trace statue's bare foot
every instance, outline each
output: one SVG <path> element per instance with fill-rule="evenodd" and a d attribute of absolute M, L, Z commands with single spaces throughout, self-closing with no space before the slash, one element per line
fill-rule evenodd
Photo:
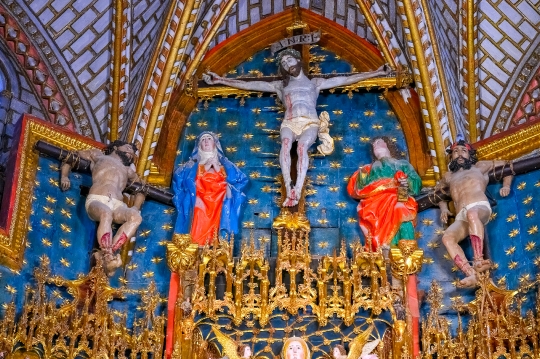
<path fill-rule="evenodd" d="M 284 202 L 283 201 L 283 206 L 286 207 L 290 207 L 291 197 L 291 188 L 290 184 L 286 184 L 285 186 L 286 194 L 286 198 Z"/>
<path fill-rule="evenodd" d="M 473 274 L 461 280 L 457 285 L 458 288 L 473 288 L 477 286 L 478 285 L 478 281 L 475 273 L 473 273 Z"/>
<path fill-rule="evenodd" d="M 481 273 L 485 271 L 490 269 L 492 267 L 492 263 L 490 260 L 484 259 L 473 260 L 473 267 L 476 272 Z"/>
<path fill-rule="evenodd" d="M 283 203 L 283 207 L 291 207 L 295 205 L 294 200 L 292 198 L 288 197 L 287 197 Z"/>
<path fill-rule="evenodd" d="M 283 204 L 284 207 L 290 207 L 295 206 L 298 202 L 296 188 L 288 189 L 287 193 L 287 197 Z"/>

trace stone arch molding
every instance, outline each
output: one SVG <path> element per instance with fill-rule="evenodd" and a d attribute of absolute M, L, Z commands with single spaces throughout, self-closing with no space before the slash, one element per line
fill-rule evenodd
<path fill-rule="evenodd" d="M 40 100 L 47 111 L 45 118 L 49 121 L 71 131 L 76 131 L 86 136 L 100 140 L 100 132 L 98 128 L 98 123 L 87 100 L 78 84 L 74 83 L 74 76 L 62 55 L 41 24 L 35 17 L 25 3 L 18 3 L 14 0 L 4 0 L 0 6 L 0 41 L 4 41 L 7 47 L 27 74 Z"/>
<path fill-rule="evenodd" d="M 205 68 L 209 68 L 218 74 L 222 74 L 228 71 L 251 55 L 286 36 L 286 29 L 294 19 L 294 15 L 291 9 L 267 18 L 231 37 L 208 52 L 197 71 L 197 76 L 200 77 Z M 321 28 L 326 34 L 320 45 L 337 54 L 349 62 L 360 71 L 369 71 L 377 68 L 385 63 L 384 58 L 374 45 L 343 27 L 319 15 L 307 10 L 303 10 L 302 20 L 307 23 L 309 27 L 314 29 Z M 169 184 L 174 165 L 174 161 L 179 139 L 188 117 L 195 107 L 197 100 L 178 86 L 173 92 L 153 158 L 154 163 L 159 170 L 159 174 L 154 173 L 150 175 L 150 181 L 164 185 Z M 406 103 L 397 91 L 390 91 L 386 95 L 391 107 L 399 119 L 405 134 L 411 161 L 421 174 L 425 174 L 431 165 L 425 132 L 422 123 L 418 96 L 414 95 L 412 100 Z"/>

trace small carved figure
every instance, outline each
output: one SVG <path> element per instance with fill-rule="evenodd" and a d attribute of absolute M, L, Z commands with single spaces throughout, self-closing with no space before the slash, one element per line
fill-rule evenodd
<path fill-rule="evenodd" d="M 483 258 L 484 227 L 490 219 L 491 207 L 485 193 L 489 181 L 488 173 L 496 167 L 506 165 L 507 161 L 478 161 L 475 149 L 463 139 L 459 139 L 447 152 L 451 155 L 451 161 L 449 165 L 449 170 L 440 181 L 438 185 L 442 187 L 448 187 L 457 212 L 454 223 L 445 230 L 442 241 L 457 267 L 467 276 L 459 282 L 459 287 L 475 287 L 478 282 L 476 274 L 488 270 L 491 266 L 491 261 Z M 474 256 L 471 266 L 466 259 L 463 249 L 457 244 L 468 236 L 470 237 Z M 499 192 L 502 197 L 509 196 L 513 175 L 503 177 L 503 185 Z M 441 212 L 440 218 L 445 224 L 448 220 L 448 216 L 453 214 L 448 209 L 447 201 L 440 201 L 439 205 Z"/>
<path fill-rule="evenodd" d="M 344 346 L 340 344 L 335 345 L 332 350 L 332 359 L 378 359 L 377 354 L 370 354 L 377 346 L 380 342 L 380 338 L 370 342 L 367 341 L 373 329 L 373 326 L 370 326 L 369 328 L 361 333 L 352 340 L 350 346 L 350 350 L 348 355 Z"/>
<path fill-rule="evenodd" d="M 350 196 L 360 200 L 358 207 L 359 224 L 366 239 L 366 245 L 374 250 L 380 246 L 396 246 L 400 239 L 415 240 L 414 226 L 417 212 L 417 205 L 415 199 L 411 196 L 419 194 L 422 185 L 421 179 L 409 162 L 399 159 L 399 152 L 395 144 L 386 137 L 378 137 L 372 141 L 372 151 L 375 161 L 370 165 L 363 166 L 351 176 L 347 189 Z"/>
<path fill-rule="evenodd" d="M 283 347 L 282 352 L 282 359 L 310 359 L 310 352 L 309 348 L 306 343 L 302 338 L 296 337 L 291 337 L 286 340 Z"/>
<path fill-rule="evenodd" d="M 347 354 L 346 350 L 344 346 L 340 344 L 336 344 L 332 350 L 332 357 L 335 359 L 347 359 Z"/>
<path fill-rule="evenodd" d="M 190 297 L 186 297 L 184 301 L 181 303 L 180 308 L 182 310 L 182 314 L 183 318 L 187 318 L 191 316 L 192 312 L 192 306 Z"/>
<path fill-rule="evenodd" d="M 246 195 L 242 192 L 248 183 L 248 178 L 239 168 L 225 157 L 217 135 L 211 132 L 202 132 L 196 140 L 195 146 L 188 162 L 175 171 L 173 179 L 173 189 L 175 194 L 173 200 L 178 212 L 175 233 L 191 233 L 192 241 L 200 246 L 210 243 L 216 232 L 221 231 L 223 235 L 228 236 L 239 233 L 241 213 L 246 200 Z"/>
<path fill-rule="evenodd" d="M 250 346 L 246 344 L 243 344 L 239 346 L 237 352 L 238 356 L 243 359 L 248 359 L 252 357 L 252 351 Z"/>
<path fill-rule="evenodd" d="M 248 359 L 253 357 L 253 353 L 250 346 L 245 344 L 239 344 L 235 341 L 220 331 L 217 327 L 213 326 L 212 330 L 216 336 L 216 338 L 222 347 L 222 352 L 224 355 L 222 359 L 226 358 L 231 359 Z"/>
<path fill-rule="evenodd" d="M 362 350 L 362 354 L 360 355 L 359 359 L 378 359 L 378 356 L 375 354 L 371 354 L 374 349 L 376 348 L 380 341 L 378 338 L 377 340 L 369 342 L 365 344 Z"/>
<path fill-rule="evenodd" d="M 117 140 L 108 145 L 103 151 L 96 149 L 76 151 L 75 155 L 91 162 L 92 184 L 84 206 L 91 220 L 98 222 L 97 239 L 101 250 L 96 253 L 97 260 L 102 260 L 107 274 L 111 276 L 122 263 L 120 255 L 115 253 L 128 239 L 134 236 L 142 220 L 140 213 L 140 208 L 146 196 L 142 193 L 136 193 L 133 207 L 128 207 L 123 201 L 123 191 L 129 182 L 139 181 L 139 176 L 129 167 L 133 162 L 136 148 L 131 144 Z M 61 189 L 65 191 L 70 188 L 69 174 L 72 166 L 65 162 L 61 167 Z M 121 225 L 114 237 L 112 231 L 112 222 Z"/>
<path fill-rule="evenodd" d="M 323 118 L 323 131 L 320 131 L 321 121 L 316 111 L 316 103 L 320 91 L 326 89 L 353 84 L 362 80 L 389 73 L 389 69 L 384 65 L 376 71 L 361 73 L 345 77 L 321 78 L 310 79 L 303 73 L 300 53 L 292 49 L 287 49 L 279 52 L 276 63 L 284 80 L 271 82 L 257 81 L 246 81 L 224 78 L 210 72 L 203 75 L 203 79 L 209 84 L 222 84 L 240 89 L 276 93 L 279 98 L 285 106 L 285 115 L 281 125 L 280 133 L 281 137 L 280 165 L 285 185 L 287 197 L 283 204 L 284 207 L 290 207 L 298 204 L 309 164 L 308 150 L 319 134 L 322 144 L 319 150 L 325 154 L 331 153 L 332 141 L 325 126 L 329 118 Z M 291 182 L 291 160 L 290 151 L 295 140 L 297 143 L 297 151 L 298 155 L 297 170 L 298 175 L 294 187 Z"/>

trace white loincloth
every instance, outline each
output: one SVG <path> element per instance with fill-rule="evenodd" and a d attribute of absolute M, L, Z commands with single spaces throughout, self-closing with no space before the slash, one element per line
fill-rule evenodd
<path fill-rule="evenodd" d="M 307 129 L 311 127 L 319 128 L 319 119 L 315 119 L 299 116 L 301 117 L 296 117 L 289 120 L 283 120 L 280 128 L 280 132 L 284 128 L 290 129 L 296 136 L 300 136 Z"/>
<path fill-rule="evenodd" d="M 322 111 L 319 117 L 320 121 L 320 125 L 318 133 L 318 138 L 321 143 L 317 147 L 320 153 L 326 156 L 331 154 L 334 150 L 334 141 L 329 133 L 329 121 L 330 117 L 327 111 Z"/>
<path fill-rule="evenodd" d="M 315 119 L 303 117 L 296 117 L 289 120 L 285 120 L 282 122 L 280 130 L 284 128 L 290 129 L 296 136 L 300 136 L 306 130 L 311 127 L 318 128 L 318 137 L 321 143 L 317 148 L 321 154 L 328 155 L 332 153 L 334 149 L 334 142 L 329 133 L 329 117 L 328 112 L 324 111 L 319 117 L 319 119 Z"/>
<path fill-rule="evenodd" d="M 471 203 L 460 210 L 458 214 L 456 215 L 455 220 L 459 220 L 461 221 L 468 222 L 467 215 L 467 211 L 472 208 L 477 206 L 486 208 L 489 212 L 490 216 L 492 212 L 491 207 L 488 201 L 477 201 L 479 202 L 475 202 Z M 487 220 L 484 224 L 483 222 L 484 225 L 488 223 L 489 221 L 489 216 Z"/>
<path fill-rule="evenodd" d="M 85 207 L 87 211 L 90 204 L 96 201 L 106 205 L 107 207 L 113 211 L 114 211 L 119 208 L 124 207 L 128 208 L 127 207 L 127 205 L 123 202 L 114 198 L 109 197 L 111 196 L 106 196 L 93 194 L 89 194 L 87 197 L 85 204 Z"/>

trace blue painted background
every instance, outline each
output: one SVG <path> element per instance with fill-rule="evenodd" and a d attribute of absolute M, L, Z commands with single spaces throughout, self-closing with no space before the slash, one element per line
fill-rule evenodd
<path fill-rule="evenodd" d="M 318 103 L 318 111 L 329 111 L 331 119 L 331 135 L 335 138 L 336 151 L 326 158 L 314 158 L 308 174 L 317 192 L 308 198 L 307 214 L 312 226 L 312 253 L 317 254 L 330 253 L 342 238 L 349 243 L 361 236 L 356 219 L 356 202 L 346 195 L 346 179 L 361 165 L 371 162 L 368 139 L 382 134 L 394 138 L 401 150 L 407 152 L 403 134 L 387 102 L 377 93 L 355 93 L 351 100 L 346 94 L 321 94 Z M 282 114 L 278 111 L 274 97 L 251 97 L 241 107 L 239 98 L 213 99 L 206 105 L 201 102 L 191 117 L 180 142 L 177 164 L 186 160 L 192 149 L 194 136 L 204 130 L 219 132 L 226 155 L 252 178 L 246 194 L 251 203 L 246 206 L 243 220 L 245 226 L 236 246 L 249 237 L 252 226 L 258 243 L 270 252 L 275 248 L 275 239 L 270 229 L 273 218 L 278 214 L 276 176 L 280 173 L 277 156 L 280 147 L 278 132 Z M 18 273 L 0 266 L 0 316 L 4 314 L 2 304 L 16 300 L 19 309 L 22 305 L 24 286 L 32 283 L 32 273 L 42 254 L 50 257 L 53 274 L 73 279 L 89 270 L 89 256 L 95 246 L 95 223 L 89 220 L 84 209 L 84 199 L 78 191 L 81 184 L 89 186 L 91 179 L 88 175 L 71 174 L 72 188 L 64 193 L 58 187 L 58 161 L 40 157 L 35 186 L 24 267 Z M 516 177 L 509 197 L 502 199 L 498 194 L 499 184 L 488 187 L 499 203 L 494 209 L 494 218 L 487 227 L 488 247 L 491 257 L 498 265 L 493 277 L 501 287 L 516 288 L 520 282 L 534 279 L 538 272 L 536 263 L 540 263 L 538 235 L 540 172 Z M 139 229 L 134 254 L 124 273 L 119 272 L 112 280 L 112 285 L 119 286 L 121 277 L 130 289 L 144 289 L 153 280 L 162 296 L 167 297 L 170 272 L 166 268 L 164 243 L 171 238 L 175 214 L 170 208 L 148 200 L 142 208 L 143 222 Z M 450 319 L 456 318 L 450 307 L 452 297 L 471 298 L 472 290 L 457 289 L 451 284 L 463 275 L 456 271 L 440 240 L 444 229 L 438 218 L 438 210 L 432 209 L 419 214 L 416 231 L 420 246 L 425 250 L 426 262 L 419 276 L 421 290 L 427 290 L 435 278 L 444 288 L 445 312 Z M 238 66 L 236 75 L 257 69 L 267 75 L 277 73 L 266 50 Z M 313 53 L 326 59 L 317 64 L 322 73 L 350 71 L 350 66 L 326 51 L 315 47 Z M 138 315 L 138 297 L 134 296 L 125 301 L 115 301 L 113 307 L 129 315 L 128 324 Z M 335 333 L 334 341 L 344 333 L 339 323 L 332 323 L 328 333 Z M 241 327 L 242 340 L 249 341 L 251 335 Z M 274 325 L 283 328 L 291 325 L 284 320 Z M 424 315 L 429 308 L 423 304 L 422 311 Z M 534 303 L 530 300 L 524 304 L 530 306 Z"/>
<path fill-rule="evenodd" d="M 342 239 L 349 243 L 363 237 L 357 223 L 356 207 L 358 202 L 349 197 L 346 191 L 347 180 L 362 164 L 371 163 L 370 139 L 383 134 L 393 139 L 404 154 L 408 153 L 403 133 L 398 120 L 380 92 L 354 93 L 351 99 L 347 94 L 324 93 L 319 96 L 317 112 L 327 111 L 330 115 L 330 133 L 335 141 L 335 150 L 330 156 L 312 158 L 308 176 L 316 193 L 307 197 L 306 213 L 311 225 L 311 252 L 315 255 L 331 255 Z M 278 155 L 280 148 L 279 129 L 283 114 L 275 96 L 247 97 L 243 106 L 240 99 L 217 97 L 207 102 L 200 102 L 195 112 L 190 116 L 179 146 L 177 164 L 187 161 L 193 149 L 196 135 L 207 129 L 220 135 L 220 141 L 226 156 L 250 177 L 250 184 L 246 192 L 248 203 L 243 218 L 244 228 L 240 237 L 235 238 L 235 254 L 239 253 L 241 241 L 249 239 L 250 228 L 254 228 L 256 237 L 272 256 L 276 255 L 277 248 L 276 237 L 270 230 L 274 218 L 279 214 L 278 199 L 280 186 L 274 179 L 280 172 Z M 258 70 L 265 75 L 277 74 L 277 68 L 268 50 L 264 50 L 238 66 L 233 72 L 253 75 L 253 71 Z M 323 73 L 351 71 L 351 66 L 331 53 L 318 47 L 312 47 L 312 57 L 326 60 L 316 63 Z M 317 141 L 311 151 L 316 152 Z"/>

